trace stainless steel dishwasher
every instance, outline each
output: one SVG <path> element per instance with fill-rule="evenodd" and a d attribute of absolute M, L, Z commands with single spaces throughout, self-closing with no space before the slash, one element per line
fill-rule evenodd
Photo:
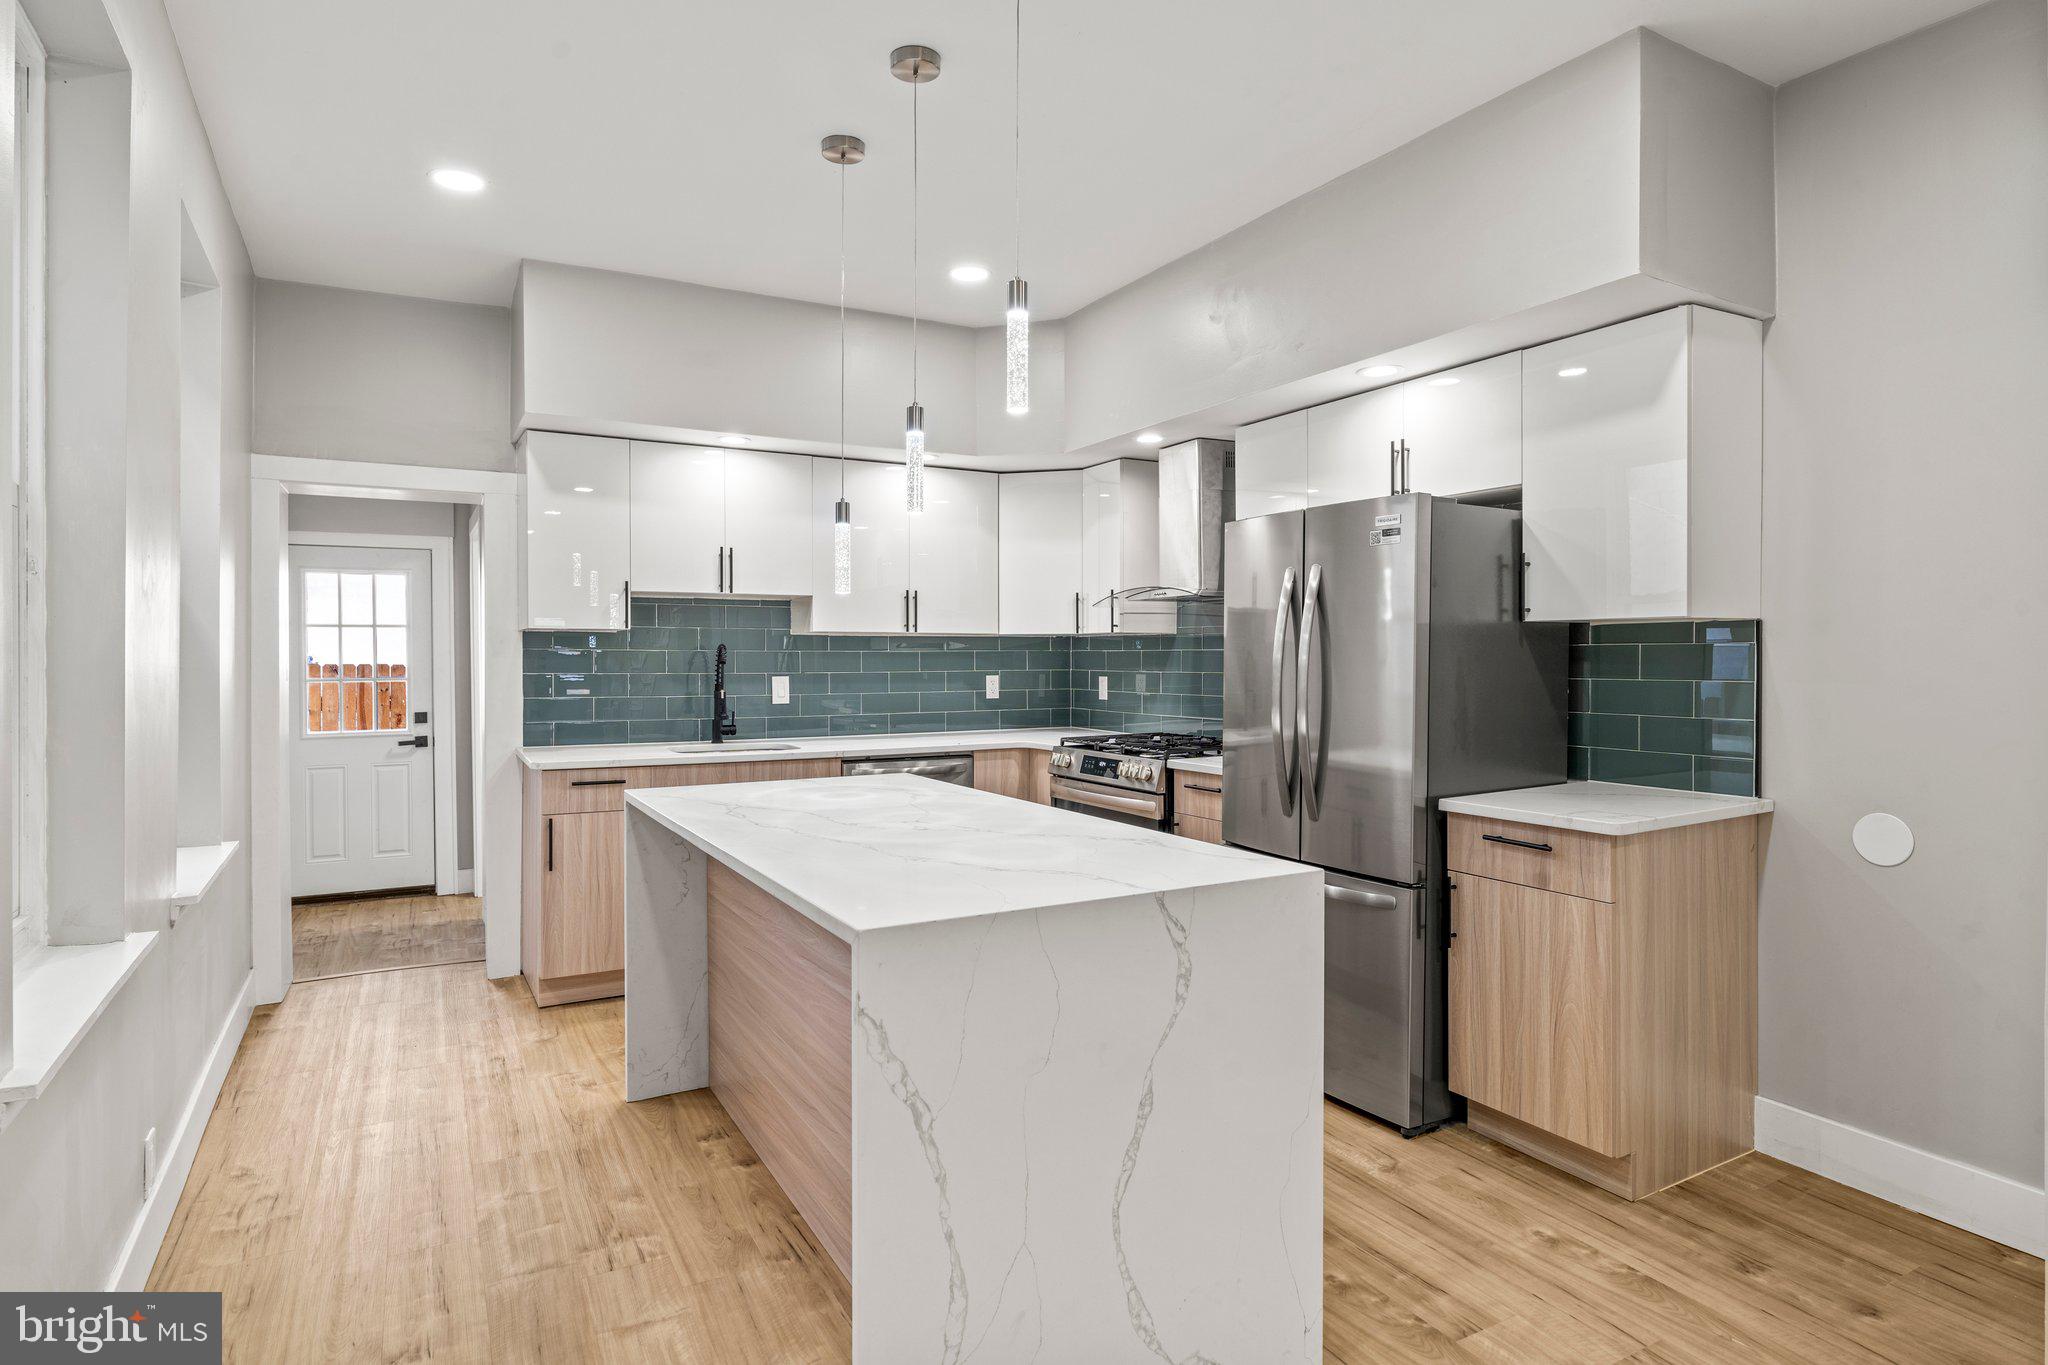
<path fill-rule="evenodd" d="M 858 776 L 901 773 L 921 776 L 956 785 L 973 786 L 973 756 L 969 753 L 842 761 L 842 776 Z"/>

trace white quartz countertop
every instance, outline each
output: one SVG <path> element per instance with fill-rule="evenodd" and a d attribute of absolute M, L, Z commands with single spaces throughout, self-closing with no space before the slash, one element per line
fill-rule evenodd
<path fill-rule="evenodd" d="M 1177 758 L 1169 760 L 1168 765 L 1169 769 L 1222 776 L 1222 760 L 1220 756 L 1211 757 Z"/>
<path fill-rule="evenodd" d="M 1621 836 L 1771 812 L 1775 805 L 1770 799 L 1720 795 L 1605 782 L 1571 781 L 1562 784 L 1443 799 L 1438 804 L 1444 812 L 1615 836 Z"/>
<path fill-rule="evenodd" d="M 629 791 L 626 802 L 848 942 L 869 931 L 1005 912 L 1055 908 L 1135 895 L 1215 886 L 1269 878 L 1320 877 L 1319 870 L 1257 854 L 913 776 L 891 775 Z"/>
<path fill-rule="evenodd" d="M 739 739 L 715 749 L 678 752 L 673 744 L 659 742 L 635 744 L 525 747 L 519 750 L 520 759 L 528 768 L 545 770 L 790 760 L 844 757 L 871 758 L 1026 748 L 1052 751 L 1065 736 L 1103 732 L 1086 726 L 1072 727 L 777 739 Z M 748 748 L 755 744 L 788 747 Z"/>

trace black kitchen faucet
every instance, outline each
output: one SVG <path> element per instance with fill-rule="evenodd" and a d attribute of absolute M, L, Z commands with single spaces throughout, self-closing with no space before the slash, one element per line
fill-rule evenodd
<path fill-rule="evenodd" d="M 737 723 L 729 708 L 726 694 L 725 675 L 727 660 L 727 648 L 723 643 L 716 648 L 713 693 L 714 706 L 711 729 L 711 742 L 717 744 L 722 743 L 724 739 L 737 734 Z"/>

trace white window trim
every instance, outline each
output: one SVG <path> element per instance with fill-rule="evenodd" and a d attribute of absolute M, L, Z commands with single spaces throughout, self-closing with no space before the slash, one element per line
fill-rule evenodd
<path fill-rule="evenodd" d="M 5 574 L 13 605 L 5 651 L 12 714 L 6 717 L 14 781 L 6 797 L 9 850 L 8 889 L 11 908 L 12 969 L 18 972 L 47 935 L 47 790 L 42 757 L 47 749 L 45 581 L 40 572 L 47 532 L 45 414 L 47 148 L 46 51 L 19 5 L 15 6 L 14 74 L 26 69 L 27 79 L 17 99 L 19 156 L 14 264 L 16 300 L 10 376 L 19 410 L 12 444 L 12 555 Z"/>

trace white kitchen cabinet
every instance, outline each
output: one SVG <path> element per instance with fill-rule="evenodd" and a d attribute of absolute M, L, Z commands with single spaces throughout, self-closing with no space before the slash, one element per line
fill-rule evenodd
<path fill-rule="evenodd" d="M 1760 614 L 1761 447 L 1761 323 L 1714 310 L 1686 305 L 1523 352 L 1523 496 L 1526 616 L 1532 620 L 1577 621 L 1672 617 L 1754 617 Z"/>
<path fill-rule="evenodd" d="M 909 562 L 908 517 L 905 507 L 904 467 L 900 464 L 818 458 L 812 460 L 812 510 L 809 529 L 812 589 L 807 607 L 799 602 L 792 615 L 799 631 L 881 634 L 905 632 L 908 621 Z M 852 522 L 852 592 L 842 597 L 833 591 L 834 504 L 843 496 L 849 502 Z"/>
<path fill-rule="evenodd" d="M 630 442 L 632 478 L 632 578 L 640 591 L 652 593 L 709 594 L 724 591 L 725 502 L 724 450 L 654 442 Z M 805 488 L 805 505 L 808 509 L 809 489 Z"/>
<path fill-rule="evenodd" d="M 722 593 L 766 597 L 800 596 L 810 593 L 811 458 L 804 455 L 632 441 L 634 584 L 643 592 L 707 594 Z"/>
<path fill-rule="evenodd" d="M 926 634 L 994 634 L 998 629 L 998 476 L 992 472 L 926 467 L 926 508 L 908 519 L 913 631 Z"/>
<path fill-rule="evenodd" d="M 1082 472 L 1075 469 L 999 475 L 998 553 L 999 573 L 998 629 L 1007 634 L 1070 634 L 1080 631 L 1082 590 Z"/>
<path fill-rule="evenodd" d="M 627 624 L 627 582 L 631 572 L 632 521 L 630 459 L 625 440 L 530 430 L 519 441 L 525 470 L 526 534 L 523 539 L 526 628 L 603 631 L 623 629 Z"/>
<path fill-rule="evenodd" d="M 811 593 L 810 521 L 813 514 L 811 457 L 789 453 L 729 449 L 724 452 L 724 543 L 727 548 L 726 592 L 759 597 L 794 597 Z"/>
<path fill-rule="evenodd" d="M 1392 466 L 1402 434 L 1402 402 L 1399 388 L 1390 386 L 1308 409 L 1305 505 L 1312 507 L 1386 496 L 1393 490 Z"/>
<path fill-rule="evenodd" d="M 1406 491 L 1453 496 L 1522 483 L 1522 353 L 1515 352 L 1401 384 L 1401 439 L 1405 447 Z"/>
<path fill-rule="evenodd" d="M 1235 436 L 1235 514 L 1237 519 L 1305 508 L 1308 482 L 1308 412 L 1298 411 L 1237 428 Z"/>
<path fill-rule="evenodd" d="M 1158 467 L 1154 462 L 1122 458 L 1083 470 L 1081 506 L 1083 633 L 1171 633 L 1175 628 L 1175 604 L 1118 599 L 1116 593 L 1158 585 Z"/>

